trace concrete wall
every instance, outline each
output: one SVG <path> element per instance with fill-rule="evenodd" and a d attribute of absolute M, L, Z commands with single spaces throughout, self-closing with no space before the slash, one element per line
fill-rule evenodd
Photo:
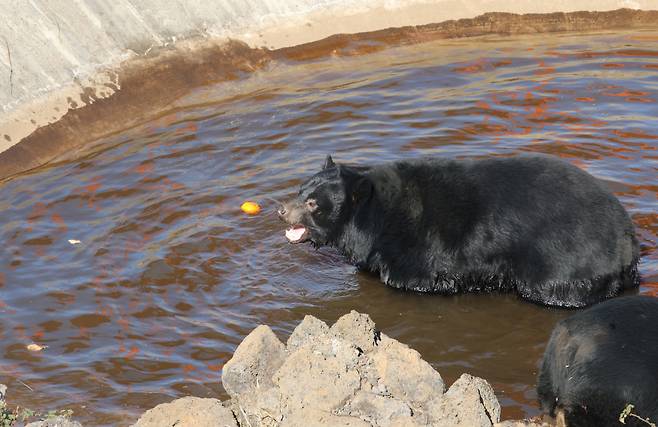
<path fill-rule="evenodd" d="M 604 11 L 623 7 L 647 10 L 658 9 L 658 0 L 436 0 L 121 0 L 0 0 L 0 130 L 0 152 L 9 148 L 40 126 L 57 121 L 71 108 L 78 108 L 90 102 L 84 91 L 92 87 L 97 99 L 111 96 L 121 88 L 116 68 L 124 61 L 149 55 L 158 48 L 192 38 L 220 39 L 229 37 L 242 40 L 255 47 L 279 48 L 317 40 L 335 33 L 353 33 L 409 25 L 419 25 L 451 19 L 470 18 L 491 11 L 514 12 L 518 13 L 590 10 Z"/>

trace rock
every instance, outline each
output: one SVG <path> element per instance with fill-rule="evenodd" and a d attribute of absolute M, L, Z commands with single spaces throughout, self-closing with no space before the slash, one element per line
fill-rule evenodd
<path fill-rule="evenodd" d="M 25 425 L 25 427 L 83 427 L 79 422 L 70 420 L 68 417 L 58 416 L 53 417 L 40 421 L 36 421 Z"/>
<path fill-rule="evenodd" d="M 500 415 L 500 406 L 490 385 L 484 380 L 464 373 L 450 388 L 443 396 L 436 399 L 429 405 L 430 422 L 435 426 L 491 426 L 499 421 Z"/>
<path fill-rule="evenodd" d="M 323 343 L 316 346 L 306 345 L 291 354 L 280 369 L 276 372 L 275 383 L 279 388 L 290 410 L 305 408 L 312 408 L 330 412 L 337 409 L 360 388 L 361 380 L 360 375 L 355 368 L 358 362 L 359 352 L 356 348 L 335 338 L 329 338 L 330 346 Z"/>
<path fill-rule="evenodd" d="M 398 418 L 391 420 L 390 427 L 427 427 L 428 425 L 427 421 L 422 421 L 416 417 L 411 418 L 407 417 Z"/>
<path fill-rule="evenodd" d="M 376 351 L 371 355 L 382 384 L 393 397 L 406 402 L 416 411 L 421 411 L 428 401 L 443 394 L 444 384 L 440 374 L 436 371 L 425 361 L 421 357 L 419 353 L 405 345 L 381 333 L 381 340 Z"/>
<path fill-rule="evenodd" d="M 537 422 L 529 420 L 507 420 L 502 422 L 494 424 L 494 427 L 550 427 L 554 425 L 544 422 Z"/>
<path fill-rule="evenodd" d="M 238 347 L 233 356 L 224 366 L 222 376 L 222 384 L 229 395 L 234 398 L 253 392 L 261 388 L 267 389 L 272 386 L 272 375 L 282 365 L 286 355 L 285 346 L 279 340 L 268 326 L 260 325 L 249 334 Z"/>
<path fill-rule="evenodd" d="M 192 397 L 184 397 L 168 403 L 161 404 L 151 409 L 144 413 L 133 427 L 159 427 L 164 426 L 189 427 L 237 427 L 238 425 L 231 410 L 222 405 L 222 402 L 216 399 Z"/>
<path fill-rule="evenodd" d="M 336 323 L 330 329 L 335 336 L 349 342 L 365 352 L 373 351 L 380 338 L 379 333 L 376 331 L 375 324 L 369 316 L 352 310 L 349 314 L 345 315 L 338 319 Z"/>
<path fill-rule="evenodd" d="M 371 427 L 371 424 L 355 417 L 345 416 L 339 416 L 325 411 L 314 409 L 302 409 L 292 413 L 283 419 L 281 423 L 276 427 Z"/>
<path fill-rule="evenodd" d="M 239 426 L 259 426 L 278 425 L 283 419 L 283 398 L 280 392 L 277 388 L 273 387 L 266 390 L 259 391 L 250 396 L 241 396 L 240 400 L 232 399 L 223 404 L 230 408 L 236 417 Z"/>
<path fill-rule="evenodd" d="M 277 408 L 271 408 L 272 393 L 279 402 L 280 398 L 277 391 L 269 391 L 274 385 L 272 379 L 274 374 L 282 365 L 287 355 L 285 347 L 268 326 L 261 325 L 252 331 L 237 348 L 233 356 L 223 367 L 222 380 L 225 389 L 232 398 L 242 417 L 247 417 L 246 424 L 258 425 L 263 417 L 267 417 L 270 411 L 274 411 L 275 418 L 281 410 Z"/>
<path fill-rule="evenodd" d="M 412 417 L 412 410 L 407 404 L 400 400 L 390 397 L 386 397 L 375 393 L 364 391 L 359 391 L 343 409 L 341 413 L 361 418 L 373 425 L 384 427 L 390 426 L 395 419 L 397 423 L 401 423 L 403 419 Z"/>
<path fill-rule="evenodd" d="M 287 341 L 287 348 L 290 352 L 309 342 L 311 340 L 316 340 L 320 337 L 326 336 L 329 332 L 329 328 L 326 323 L 312 316 L 307 315 L 300 324 L 296 327 Z"/>
<path fill-rule="evenodd" d="M 245 403 L 249 406 L 243 406 L 237 403 L 235 400 L 231 399 L 223 404 L 230 409 L 236 418 L 237 425 L 246 427 L 251 426 L 278 426 L 283 417 L 280 413 L 271 412 L 264 408 L 260 408 L 258 403 L 259 399 L 254 399 Z"/>
<path fill-rule="evenodd" d="M 284 347 L 268 326 L 260 326 L 245 338 L 224 368 L 222 379 L 230 400 L 215 408 L 231 419 L 232 426 L 249 427 L 317 426 L 390 427 L 451 426 L 490 426 L 499 420 L 500 407 L 491 388 L 486 381 L 465 374 L 444 394 L 444 383 L 440 375 L 415 350 L 377 331 L 374 322 L 366 315 L 353 311 L 340 318 L 332 327 L 311 316 L 306 316 L 293 332 Z M 188 410 L 182 407 L 168 419 L 163 419 L 162 425 L 179 421 Z M 152 416 L 147 412 L 142 418 Z"/>

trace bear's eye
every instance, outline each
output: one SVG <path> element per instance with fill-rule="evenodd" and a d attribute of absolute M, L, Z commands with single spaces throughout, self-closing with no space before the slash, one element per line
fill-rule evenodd
<path fill-rule="evenodd" d="M 308 199 L 306 202 L 306 206 L 308 210 L 312 212 L 316 210 L 318 206 L 316 200 L 312 199 Z"/>

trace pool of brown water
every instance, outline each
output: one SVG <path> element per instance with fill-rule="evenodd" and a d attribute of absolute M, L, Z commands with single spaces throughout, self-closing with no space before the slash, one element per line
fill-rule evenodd
<path fill-rule="evenodd" d="M 555 322 L 571 312 L 532 305 L 511 295 L 471 295 L 445 297 L 397 291 L 381 284 L 376 277 L 356 271 L 331 249 L 287 244 L 272 200 L 290 197 L 304 178 L 318 171 L 327 153 L 337 161 L 367 163 L 422 156 L 481 157 L 537 152 L 560 156 L 607 182 L 631 214 L 642 246 L 641 293 L 658 295 L 658 32 L 636 32 L 619 34 L 559 35 L 441 41 L 391 48 L 361 56 L 324 58 L 300 62 L 282 59 L 238 81 L 197 88 L 154 119 L 98 141 L 50 165 L 0 184 L 0 368 L 0 382 L 10 385 L 10 401 L 37 409 L 72 408 L 76 418 L 88 425 L 128 425 L 145 409 L 183 395 L 226 397 L 220 385 L 221 368 L 241 340 L 258 324 L 270 324 L 283 340 L 307 313 L 330 322 L 352 309 L 369 314 L 384 332 L 416 349 L 451 383 L 464 371 L 490 380 L 502 404 L 504 417 L 536 416 L 535 376 L 544 345 Z M 264 209 L 260 215 L 248 217 L 238 209 L 243 200 L 259 201 Z M 25 348 L 32 341 L 48 347 L 37 354 Z"/>

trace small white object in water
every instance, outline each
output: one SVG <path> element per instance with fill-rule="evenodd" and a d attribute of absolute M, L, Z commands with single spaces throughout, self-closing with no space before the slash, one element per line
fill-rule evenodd
<path fill-rule="evenodd" d="M 41 351 L 46 348 L 48 347 L 46 346 L 42 346 L 38 344 L 34 343 L 30 344 L 25 347 L 30 351 L 37 352 Z"/>
<path fill-rule="evenodd" d="M 69 239 L 68 242 L 72 245 L 76 245 L 81 243 L 81 241 L 79 240 L 73 239 Z"/>

